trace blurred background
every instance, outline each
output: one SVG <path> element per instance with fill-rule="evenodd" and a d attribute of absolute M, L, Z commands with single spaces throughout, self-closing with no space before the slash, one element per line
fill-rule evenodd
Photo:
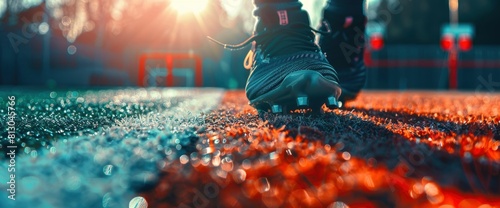
<path fill-rule="evenodd" d="M 229 51 L 208 41 L 207 35 L 226 43 L 236 44 L 250 36 L 254 22 L 251 12 L 253 8 L 250 0 L 0 0 L 0 86 L 37 86 L 53 88 L 66 87 L 137 86 L 201 86 L 233 89 L 244 88 L 248 71 L 243 69 L 243 60 L 249 48 L 236 51 Z M 494 91 L 500 88 L 500 0 L 367 0 L 366 13 L 369 19 L 367 32 L 366 59 L 369 73 L 367 89 L 429 89 L 444 90 L 448 89 Z M 311 16 L 312 26 L 318 26 L 325 0 L 301 0 Z"/>

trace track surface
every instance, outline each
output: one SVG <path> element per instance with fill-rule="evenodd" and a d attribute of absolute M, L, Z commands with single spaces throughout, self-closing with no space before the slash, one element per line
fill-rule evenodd
<path fill-rule="evenodd" d="M 263 121 L 249 105 L 242 91 L 224 93 L 217 90 L 165 90 L 161 89 L 133 90 L 116 91 L 60 92 L 61 97 L 45 92 L 19 103 L 18 107 L 24 115 L 17 123 L 38 124 L 38 128 L 21 129 L 25 137 L 20 140 L 27 148 L 21 148 L 18 163 L 22 172 L 17 173 L 20 199 L 13 203 L 0 197 L 0 207 L 24 207 L 35 204 L 39 207 L 126 207 L 133 197 L 143 196 L 131 202 L 132 208 L 145 200 L 152 207 L 344 207 L 463 207 L 500 207 L 500 94 L 444 92 L 365 92 L 354 102 L 349 103 L 344 110 L 336 110 L 323 115 L 264 115 Z M 66 109 L 91 112 L 67 114 Z M 5 171 L 0 171 L 0 181 L 7 181 Z M 6 170 L 6 161 L 0 164 L 1 170 Z M 59 106 L 62 100 L 69 103 L 63 107 Z M 31 106 L 49 106 L 33 110 Z"/>

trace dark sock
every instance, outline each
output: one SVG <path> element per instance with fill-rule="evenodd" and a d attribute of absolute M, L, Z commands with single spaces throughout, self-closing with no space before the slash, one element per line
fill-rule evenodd
<path fill-rule="evenodd" d="M 364 0 L 329 0 L 327 5 L 325 9 L 325 12 L 331 12 L 337 14 L 335 15 L 350 16 L 358 16 L 363 15 L 363 4 Z"/>
<path fill-rule="evenodd" d="M 274 55 L 278 55 L 289 54 L 302 51 L 315 51 L 319 48 L 314 43 L 315 36 L 309 27 L 310 21 L 307 11 L 302 9 L 302 3 L 298 0 L 254 0 L 255 5 L 255 9 L 253 13 L 257 20 L 255 26 L 254 35 L 265 34 L 270 34 L 265 42 L 265 50 Z M 285 28 L 288 30 L 280 30 Z M 285 45 L 288 47 L 280 47 Z"/>
<path fill-rule="evenodd" d="M 289 23 L 295 23 L 300 22 L 309 25 L 309 18 L 307 12 L 304 10 L 302 10 L 302 3 L 298 0 L 254 0 L 255 5 L 256 7 L 253 13 L 256 18 L 257 18 L 257 22 L 255 31 L 261 31 L 277 27 L 281 25 L 285 25 Z M 284 11 L 283 16 L 280 17 L 280 11 Z"/>
<path fill-rule="evenodd" d="M 256 11 L 258 14 L 258 10 L 264 9 L 265 10 L 269 9 L 278 10 L 289 10 L 296 11 L 301 9 L 302 7 L 302 3 L 297 0 L 254 0 L 254 3 L 256 7 Z M 254 13 L 255 17 L 259 15 Z"/>

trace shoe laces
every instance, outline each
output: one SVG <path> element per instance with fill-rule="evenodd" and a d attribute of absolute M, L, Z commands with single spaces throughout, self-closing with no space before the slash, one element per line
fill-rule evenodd
<path fill-rule="evenodd" d="M 319 47 L 314 42 L 314 37 L 312 37 L 305 31 L 310 31 L 326 35 L 331 34 L 331 30 L 328 26 L 326 31 L 320 31 L 315 29 L 304 23 L 293 23 L 288 25 L 279 27 L 271 30 L 265 30 L 264 32 L 252 35 L 247 39 L 240 43 L 235 45 L 223 43 L 212 38 L 208 37 L 209 40 L 230 50 L 238 50 L 243 48 L 252 42 L 252 48 L 246 56 L 244 62 L 245 69 L 249 70 L 252 68 L 255 57 L 256 46 L 257 44 L 262 52 L 267 57 L 289 53 L 290 49 L 312 51 L 318 51 Z"/>

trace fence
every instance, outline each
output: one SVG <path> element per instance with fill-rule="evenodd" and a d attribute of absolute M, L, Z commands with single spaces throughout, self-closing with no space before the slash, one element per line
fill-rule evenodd
<path fill-rule="evenodd" d="M 442 50 L 439 46 L 429 46 L 406 45 L 402 46 L 389 46 L 380 51 L 371 53 L 365 60 L 368 67 L 368 75 L 367 88 L 372 89 L 434 89 L 445 90 L 449 88 L 448 54 Z M 462 52 L 459 54 L 457 83 L 460 90 L 475 90 L 478 86 L 482 84 L 481 77 L 497 77 L 500 82 L 500 47 L 478 46 L 467 52 Z"/>

